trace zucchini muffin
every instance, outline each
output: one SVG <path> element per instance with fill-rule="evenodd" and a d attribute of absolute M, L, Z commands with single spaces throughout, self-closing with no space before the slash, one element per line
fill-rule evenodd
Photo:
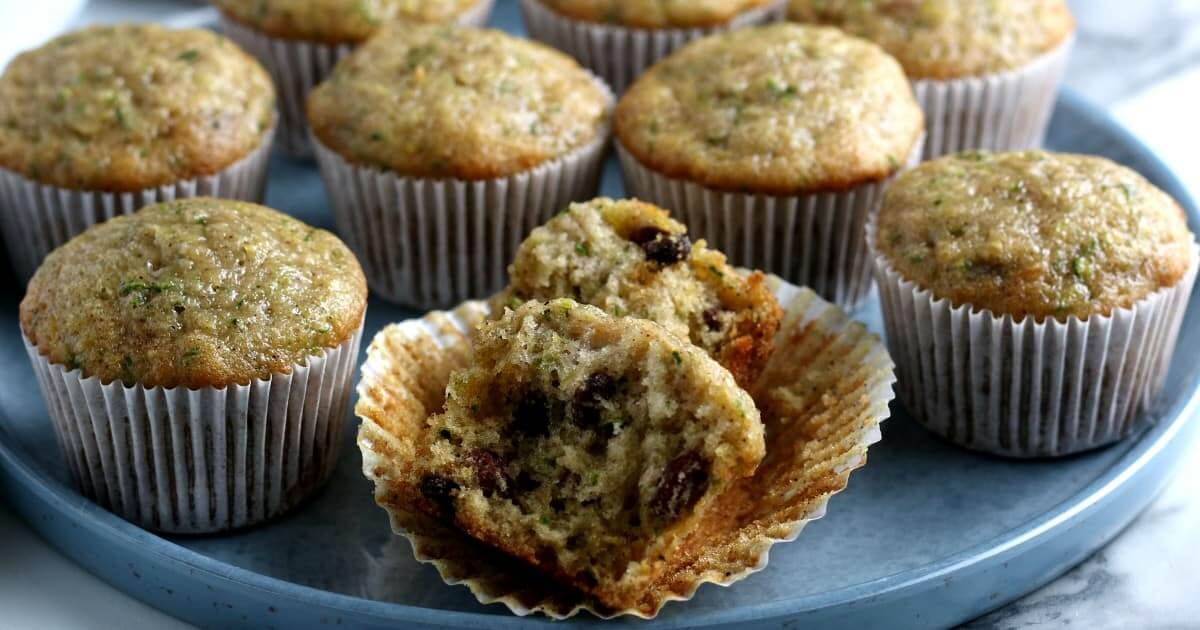
<path fill-rule="evenodd" d="M 521 246 L 509 268 L 510 286 L 491 300 L 494 317 L 528 300 L 567 297 L 598 307 L 615 316 L 627 315 L 654 321 L 682 339 L 690 340 L 731 371 L 738 383 L 746 387 L 753 383 L 769 357 L 782 312 L 761 271 L 744 276 L 726 264 L 723 254 L 708 248 L 703 240 L 692 244 L 683 225 L 670 219 L 664 210 L 638 201 L 601 199 L 572 205 L 542 227 L 535 229 Z"/>
<path fill-rule="evenodd" d="M 428 308 L 488 295 L 503 287 L 503 269 L 528 231 L 568 203 L 594 195 L 608 132 L 612 97 L 605 86 L 568 57 L 552 49 L 493 30 L 395 24 L 338 64 L 330 78 L 309 95 L 309 119 L 339 229 L 365 264 L 372 287 L 384 297 L 403 304 Z"/>
<path fill-rule="evenodd" d="M 451 376 L 444 412 L 429 418 L 402 486 L 413 506 L 592 595 L 612 608 L 631 608 L 660 573 L 670 555 L 722 493 L 736 481 L 753 474 L 765 452 L 762 424 L 753 400 L 705 353 L 646 320 L 611 317 L 598 309 L 563 298 L 544 303 L 532 301 L 479 328 L 471 365 Z"/>
<path fill-rule="evenodd" d="M 0 77 L 0 196 L 14 215 L 2 223 L 21 276 L 28 277 L 48 252 L 91 225 L 155 200 L 207 194 L 254 200 L 261 198 L 265 181 L 265 166 L 275 121 L 275 95 L 268 75 L 257 62 L 224 37 L 207 30 L 171 30 L 152 25 L 95 26 L 61 36 L 14 59 Z"/>
<path fill-rule="evenodd" d="M 154 529 L 177 532 L 219 531 L 274 517 L 299 502 L 329 475 L 338 449 L 367 298 L 364 277 L 351 252 L 333 235 L 256 204 L 207 198 L 156 204 L 90 229 L 51 254 L 32 279 L 20 307 L 21 328 L 50 409 L 78 478 L 91 496 L 123 516 Z"/>
<path fill-rule="evenodd" d="M 889 190 L 873 231 L 885 318 L 909 404 L 930 428 L 966 446 L 1008 455 L 1061 455 L 1116 441 L 1132 432 L 1140 410 L 1153 399 L 1172 355 L 1174 339 L 1194 279 L 1197 258 L 1195 239 L 1177 202 L 1135 172 L 1099 157 L 1032 151 L 996 154 L 972 151 L 927 162 L 899 178 Z M 909 331 L 915 328 L 925 340 L 918 344 Z"/>
<path fill-rule="evenodd" d="M 270 70 L 281 95 L 282 132 L 281 144 L 288 153 L 297 156 L 310 156 L 305 113 L 305 99 L 312 88 L 327 77 L 335 63 L 390 22 L 404 22 L 480 26 L 487 22 L 494 0 L 255 0 L 210 0 L 221 12 L 222 30 L 258 58 Z"/>
<path fill-rule="evenodd" d="M 652 68 L 629 89 L 616 108 L 615 129 L 627 182 L 633 195 L 679 210 L 685 224 L 727 253 L 735 264 L 775 273 L 794 283 L 810 285 L 824 296 L 843 304 L 854 304 L 869 290 L 869 264 L 861 232 L 867 216 L 876 209 L 884 183 L 919 153 L 924 119 L 899 64 L 875 45 L 831 28 L 778 24 L 717 35 L 691 44 Z"/>
<path fill-rule="evenodd" d="M 877 43 L 897 58 L 914 84 L 929 121 L 929 136 L 925 149 L 928 158 L 969 149 L 1009 150 L 1035 148 L 1042 140 L 1074 32 L 1074 22 L 1065 0 L 1018 0 L 1002 2 L 987 0 L 925 0 L 918 2 L 791 0 L 788 11 L 791 20 L 834 26 Z"/>
<path fill-rule="evenodd" d="M 716 32 L 773 21 L 784 16 L 786 0 L 522 0 L 522 11 L 525 24 L 532 37 L 563 50 L 604 78 L 619 93 L 635 80 L 646 68 L 691 41 Z"/>

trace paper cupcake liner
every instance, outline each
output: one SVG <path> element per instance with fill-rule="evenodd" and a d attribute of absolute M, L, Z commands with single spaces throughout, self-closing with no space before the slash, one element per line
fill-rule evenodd
<path fill-rule="evenodd" d="M 1022 458 L 1062 456 L 1097 448 L 1123 439 L 1156 419 L 1148 411 L 1162 388 L 1196 276 L 1200 250 L 1194 246 L 1191 267 L 1176 286 L 1158 291 L 1127 308 L 1114 310 L 1110 316 L 1094 316 L 1084 320 L 1071 316 L 1065 323 L 1052 318 L 1038 324 L 1031 316 L 1019 321 L 965 305 L 956 306 L 904 279 L 881 254 L 874 257 L 889 348 L 898 365 L 900 403 L 927 429 L 960 446 L 997 455 Z"/>
<path fill-rule="evenodd" d="M 123 193 L 69 189 L 35 182 L 15 172 L 0 168 L 0 206 L 6 213 L 5 220 L 0 222 L 11 262 L 19 279 L 23 282 L 28 280 L 50 252 L 93 225 L 123 214 L 130 214 L 153 203 L 200 196 L 211 196 L 247 201 L 262 202 L 267 182 L 267 169 L 274 132 L 273 128 L 265 135 L 261 144 L 249 154 L 217 174 L 194 178 L 158 187 Z"/>
<path fill-rule="evenodd" d="M 222 14 L 220 18 L 220 31 L 259 60 L 270 73 L 278 93 L 281 118 L 279 144 L 283 151 L 293 157 L 312 157 L 313 151 L 309 143 L 306 104 L 308 93 L 329 75 L 337 62 L 351 53 L 355 47 L 349 44 L 325 44 L 317 42 L 279 38 L 267 35 Z M 481 0 L 476 6 L 459 16 L 455 23 L 464 26 L 481 27 L 487 24 L 495 0 Z"/>
<path fill-rule="evenodd" d="M 710 189 L 699 184 L 662 175 L 645 166 L 617 141 L 617 148 L 627 189 L 632 196 L 669 209 L 688 229 L 693 238 L 705 238 L 712 247 L 723 252 L 732 265 L 760 270 L 778 275 L 788 282 L 809 287 L 825 299 L 852 310 L 864 300 L 872 288 L 871 257 L 864 235 L 865 221 L 877 211 L 886 188 L 895 176 L 884 181 L 867 183 L 846 191 L 788 196 L 727 192 Z M 915 166 L 920 161 L 921 145 L 918 141 L 904 168 Z"/>
<path fill-rule="evenodd" d="M 364 474 L 375 482 L 375 500 L 388 512 L 394 531 L 410 541 L 416 560 L 435 565 L 445 583 L 466 585 L 481 603 L 501 603 L 518 616 L 538 612 L 559 620 L 586 611 L 605 618 L 626 615 L 653 618 L 665 602 L 690 599 L 703 583 L 729 585 L 767 566 L 769 549 L 776 543 L 793 540 L 807 523 L 824 515 L 829 498 L 846 487 L 849 473 L 865 464 L 868 447 L 880 439 L 879 423 L 886 419 L 894 381 L 893 364 L 879 338 L 814 293 L 771 278 L 772 286 L 786 310 L 772 359 L 751 391 L 763 416 L 768 451 L 754 476 L 741 481 L 717 499 L 718 503 L 692 536 L 704 544 L 682 544 L 684 550 L 636 608 L 611 610 L 574 589 L 556 584 L 531 568 L 415 510 L 401 500 L 397 481 L 413 459 L 412 436 L 426 429 L 426 418 L 441 409 L 449 373 L 468 364 L 472 331 L 489 313 L 486 302 L 467 302 L 450 312 L 438 312 L 387 327 L 372 341 L 362 373 L 356 412 L 363 420 L 359 434 Z"/>
<path fill-rule="evenodd" d="M 925 114 L 927 127 L 924 160 L 968 150 L 1008 151 L 1038 148 L 1042 146 L 1055 104 L 1058 87 L 1065 71 L 1074 39 L 1072 38 L 1020 69 L 986 76 L 949 80 L 914 80 L 915 95 Z"/>
<path fill-rule="evenodd" d="M 476 181 L 421 179 L 352 164 L 314 138 L 313 142 L 338 231 L 361 262 L 371 289 L 385 299 L 403 305 L 427 309 L 490 295 L 506 286 L 507 266 L 527 234 L 571 202 L 592 198 L 597 192 L 609 133 L 606 126 L 592 142 L 556 160 L 510 177 Z"/>
<path fill-rule="evenodd" d="M 107 384 L 49 361 L 26 337 L 25 345 L 49 411 L 62 452 L 81 491 L 103 507 L 147 529 L 178 534 L 212 533 L 253 525 L 281 515 L 308 498 L 333 472 L 343 441 L 343 431 L 362 331 L 362 326 L 342 344 L 291 368 L 290 373 L 280 373 L 242 385 L 199 389 L 127 386 L 118 381 Z"/>
<path fill-rule="evenodd" d="M 617 94 L 621 93 L 649 67 L 691 41 L 719 32 L 776 21 L 783 18 L 786 8 L 786 0 L 775 0 L 771 4 L 741 13 L 725 24 L 713 27 L 695 28 L 641 29 L 605 24 L 598 24 L 565 17 L 548 8 L 539 0 L 521 0 L 523 21 L 531 37 L 565 52 L 603 78 Z"/>

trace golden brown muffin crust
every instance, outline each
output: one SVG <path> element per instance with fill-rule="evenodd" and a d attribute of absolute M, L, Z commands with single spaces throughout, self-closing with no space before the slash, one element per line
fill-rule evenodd
<path fill-rule="evenodd" d="M 19 309 L 23 333 L 53 363 L 82 370 L 85 377 L 150 386 L 222 387 L 282 372 L 350 338 L 361 322 L 368 297 L 363 272 L 349 249 L 334 235 L 260 205 L 207 198 L 197 198 L 153 205 L 95 226 L 50 254 L 32 279 Z"/>
<path fill-rule="evenodd" d="M 796 21 L 836 26 L 851 34 L 874 41 L 897 58 L 911 78 L 943 80 L 992 74 L 1021 67 L 1062 44 L 1074 32 L 1074 22 L 1065 0 L 790 0 L 789 18 Z"/>
<path fill-rule="evenodd" d="M 659 63 L 634 83 L 617 106 L 614 128 L 621 145 L 647 167 L 665 176 L 696 182 L 712 189 L 782 195 L 843 190 L 889 177 L 903 166 L 924 131 L 924 117 L 897 62 L 875 45 L 830 28 L 779 24 L 733 31 L 696 41 Z"/>
<path fill-rule="evenodd" d="M 66 188 L 118 192 L 135 191 L 217 173 L 259 148 L 274 123 L 275 93 L 268 73 L 251 57 L 221 35 L 203 29 L 169 30 L 155 25 L 126 25 L 92 27 L 64 35 L 14 59 L 0 78 L 0 166 L 40 183 Z"/>
<path fill-rule="evenodd" d="M 1002 315 L 1085 319 L 1094 314 L 1107 315 L 1115 308 L 1127 308 L 1153 292 L 1179 283 L 1192 261 L 1195 239 L 1177 202 L 1133 171 L 1099 157 L 1031 151 L 995 154 L 971 152 L 926 163 L 902 175 L 888 190 L 878 220 L 876 247 L 904 278 L 955 304 L 967 304 Z"/>
<path fill-rule="evenodd" d="M 616 316 L 630 315 L 653 321 L 702 348 L 732 373 L 739 384 L 750 386 L 770 357 L 782 310 L 760 271 L 744 276 L 728 265 L 722 253 L 709 249 L 703 240 L 691 244 L 685 226 L 671 219 L 663 209 L 640 201 L 601 199 L 571 205 L 548 223 L 534 230 L 521 246 L 509 268 L 510 285 L 491 300 L 495 318 L 503 314 L 505 306 L 512 307 L 527 300 L 566 297 L 601 308 Z"/>
<path fill-rule="evenodd" d="M 590 74 L 562 52 L 494 30 L 394 24 L 337 65 L 331 76 L 308 96 L 308 116 L 315 136 L 326 146 L 357 165 L 381 168 L 412 177 L 476 180 L 503 177 L 535 168 L 584 146 L 606 133 L 611 98 Z"/>
<path fill-rule="evenodd" d="M 393 20 L 427 23 L 451 23 L 478 4 L 479 0 L 211 0 L 225 16 L 275 38 L 311 41 L 327 44 L 357 44 L 366 40 L 387 23 Z"/>
<path fill-rule="evenodd" d="M 742 13 L 771 4 L 772 0 L 538 0 L 550 9 L 571 19 L 604 24 L 614 24 L 627 27 L 648 29 L 713 27 L 726 24 Z"/>

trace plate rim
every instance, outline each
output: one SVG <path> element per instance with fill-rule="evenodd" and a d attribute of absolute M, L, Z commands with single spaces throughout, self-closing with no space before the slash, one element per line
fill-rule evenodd
<path fill-rule="evenodd" d="M 1183 393 L 1157 411 L 1163 416 L 1157 424 L 1136 438 L 1136 444 L 1078 492 L 1031 519 L 995 537 L 931 563 L 850 586 L 772 602 L 737 607 L 708 614 L 699 624 L 707 626 L 796 616 L 815 611 L 835 609 L 870 597 L 876 601 L 897 598 L 946 579 L 948 575 L 1004 558 L 1019 556 L 1023 550 L 1033 548 L 1084 518 L 1086 514 L 1126 486 L 1172 443 L 1200 406 L 1200 368 L 1187 375 Z M 195 572 L 284 601 L 367 617 L 371 620 L 473 627 L 482 624 L 500 627 L 515 627 L 544 619 L 507 615 L 501 611 L 477 612 L 437 609 L 376 600 L 334 592 L 292 582 L 222 562 L 140 528 L 108 512 L 15 452 L 14 448 L 0 441 L 0 477 L 25 488 L 60 517 L 137 555 L 157 558 L 179 574 Z M 1175 172 L 1112 116 L 1065 86 L 1059 93 L 1056 108 L 1061 107 L 1112 133 L 1137 160 L 1154 168 L 1155 174 L 1183 207 L 1194 230 L 1200 219 L 1200 210 Z M 34 530 L 42 530 L 27 514 L 29 508 L 6 492 L 14 511 Z M 52 540 L 52 545 L 78 565 L 78 559 Z M 103 574 L 97 577 L 113 585 L 117 581 Z M 1150 496 L 1129 519 L 1139 513 L 1154 496 Z M 129 594 L 144 601 L 140 593 Z"/>

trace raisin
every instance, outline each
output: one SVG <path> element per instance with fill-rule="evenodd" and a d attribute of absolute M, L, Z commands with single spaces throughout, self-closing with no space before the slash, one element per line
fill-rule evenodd
<path fill-rule="evenodd" d="M 419 489 L 421 494 L 435 506 L 441 518 L 453 519 L 455 510 L 453 492 L 460 488 L 459 484 L 448 478 L 434 474 L 427 474 L 420 480 Z"/>
<path fill-rule="evenodd" d="M 565 508 L 565 503 L 562 499 L 558 498 L 554 498 L 549 502 L 549 506 L 557 513 L 561 513 Z"/>
<path fill-rule="evenodd" d="M 669 462 L 665 467 L 650 505 L 651 510 L 665 522 L 672 522 L 695 503 L 707 490 L 709 483 L 708 462 L 698 453 L 692 451 L 679 456 Z"/>
<path fill-rule="evenodd" d="M 549 402 L 544 394 L 535 391 L 527 394 L 520 400 L 513 412 L 513 422 L 512 427 L 515 432 L 530 437 L 545 436 L 549 434 L 550 415 Z"/>
<path fill-rule="evenodd" d="M 717 306 L 713 306 L 703 311 L 702 316 L 704 322 L 709 330 L 716 331 L 721 328 L 721 322 L 720 317 L 722 310 Z"/>
<path fill-rule="evenodd" d="M 514 485 L 506 473 L 503 459 L 498 455 L 490 451 L 482 449 L 474 449 L 468 453 L 467 459 L 475 471 L 476 480 L 485 496 L 490 497 L 497 493 L 503 497 L 509 496 Z"/>
<path fill-rule="evenodd" d="M 645 253 L 647 259 L 665 265 L 673 264 L 686 259 L 690 254 L 692 246 L 690 239 L 686 234 L 674 235 L 660 228 L 653 226 L 647 226 L 634 230 L 630 235 L 629 240 L 639 245 Z"/>
<path fill-rule="evenodd" d="M 573 417 L 576 424 L 585 428 L 596 428 L 600 423 L 603 402 L 612 398 L 617 392 L 617 380 L 604 372 L 597 372 L 588 376 L 575 392 L 574 399 L 574 410 Z"/>
<path fill-rule="evenodd" d="M 524 493 L 534 491 L 541 487 L 541 483 L 526 471 L 521 471 L 518 475 L 515 483 L 517 490 Z"/>

